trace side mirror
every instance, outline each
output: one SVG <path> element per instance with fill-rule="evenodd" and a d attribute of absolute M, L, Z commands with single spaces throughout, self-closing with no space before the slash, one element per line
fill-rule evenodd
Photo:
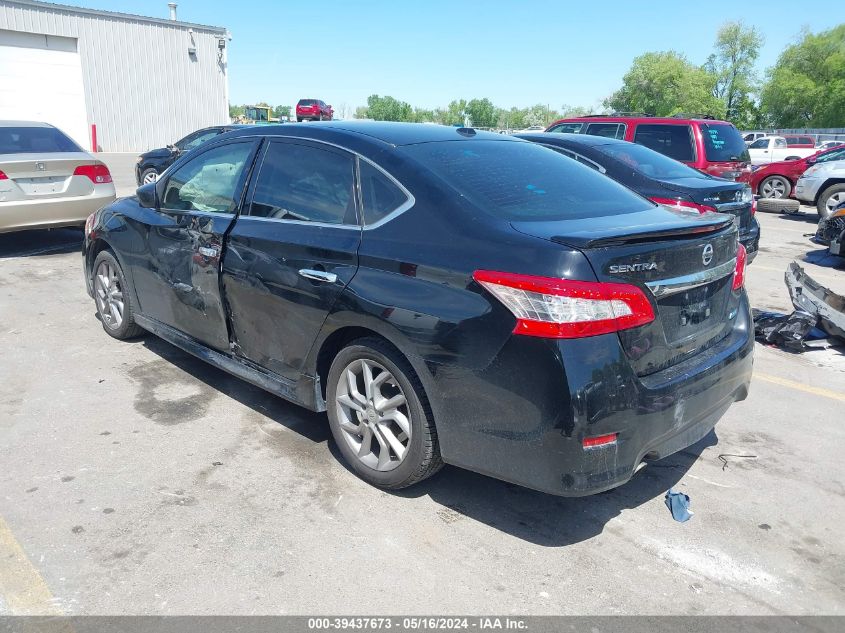
<path fill-rule="evenodd" d="M 151 182 L 138 187 L 136 191 L 136 196 L 141 207 L 146 208 L 158 208 L 158 203 L 156 187 L 156 182 Z"/>

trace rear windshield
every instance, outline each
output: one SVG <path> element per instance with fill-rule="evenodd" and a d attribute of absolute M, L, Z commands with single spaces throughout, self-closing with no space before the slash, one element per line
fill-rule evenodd
<path fill-rule="evenodd" d="M 473 140 L 424 143 L 404 147 L 405 151 L 481 209 L 507 221 L 544 221 L 596 217 L 637 212 L 654 205 L 607 177 L 559 153 L 531 142 Z"/>
<path fill-rule="evenodd" d="M 0 127 L 0 154 L 35 153 L 80 152 L 81 148 L 72 140 L 56 128 L 48 127 Z"/>
<path fill-rule="evenodd" d="M 594 149 L 650 178 L 661 180 L 670 180 L 684 178 L 696 178 L 707 179 L 708 177 L 701 172 L 644 146 L 631 143 L 617 144 L 596 146 Z"/>
<path fill-rule="evenodd" d="M 736 128 L 728 124 L 700 124 L 701 132 L 707 160 L 711 162 L 734 161 L 749 161 L 749 156 L 746 145 Z"/>
<path fill-rule="evenodd" d="M 298 105 L 303 106 L 309 106 L 317 104 L 315 99 L 304 99 L 299 101 Z"/>

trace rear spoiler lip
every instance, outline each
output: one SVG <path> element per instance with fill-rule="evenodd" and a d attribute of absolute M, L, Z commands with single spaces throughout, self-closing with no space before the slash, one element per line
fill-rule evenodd
<path fill-rule="evenodd" d="M 669 239 L 693 239 L 708 234 L 719 232 L 730 226 L 735 224 L 734 218 L 729 218 L 722 222 L 703 226 L 693 226 L 677 227 L 663 230 L 649 231 L 627 235 L 592 238 L 588 236 L 554 236 L 549 239 L 554 242 L 566 246 L 577 248 L 592 248 L 630 244 L 653 241 L 661 241 Z"/>

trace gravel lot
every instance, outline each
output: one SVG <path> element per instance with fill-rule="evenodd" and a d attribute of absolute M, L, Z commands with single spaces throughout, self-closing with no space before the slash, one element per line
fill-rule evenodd
<path fill-rule="evenodd" d="M 391 494 L 364 485 L 340 464 L 324 416 L 304 411 L 207 365 L 153 337 L 123 344 L 103 333 L 81 277 L 78 230 L 0 234 L 0 613 L 137 614 L 473 613 L 566 614 L 630 613 L 645 614 L 840 614 L 845 612 L 845 520 L 842 410 L 845 403 L 845 353 L 834 348 L 796 356 L 758 345 L 750 398 L 733 406 L 712 435 L 693 448 L 644 469 L 627 485 L 596 497 L 562 500 L 453 468 L 406 492 Z M 790 309 L 783 273 L 791 258 L 809 258 L 811 276 L 844 292 L 845 273 L 802 236 L 814 230 L 813 216 L 761 216 L 764 248 L 749 270 L 748 287 L 755 307 Z M 671 485 L 689 494 L 695 515 L 687 524 L 673 522 L 662 496 Z M 135 155 L 119 155 L 112 170 L 131 168 Z M 120 175 L 121 192 L 132 191 L 132 178 Z"/>

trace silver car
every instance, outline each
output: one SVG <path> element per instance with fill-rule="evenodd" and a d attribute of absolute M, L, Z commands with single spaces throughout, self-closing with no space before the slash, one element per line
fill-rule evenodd
<path fill-rule="evenodd" d="M 0 121 L 0 233 L 29 229 L 84 225 L 87 216 L 116 198 L 112 177 L 106 165 L 81 149 L 76 143 L 58 129 L 45 123 L 17 121 Z"/>
<path fill-rule="evenodd" d="M 839 204 L 845 202 L 845 160 L 837 160 L 814 164 L 808 168 L 797 181 L 795 189 L 795 197 L 802 202 L 815 205 L 821 218 L 827 218 Z"/>

